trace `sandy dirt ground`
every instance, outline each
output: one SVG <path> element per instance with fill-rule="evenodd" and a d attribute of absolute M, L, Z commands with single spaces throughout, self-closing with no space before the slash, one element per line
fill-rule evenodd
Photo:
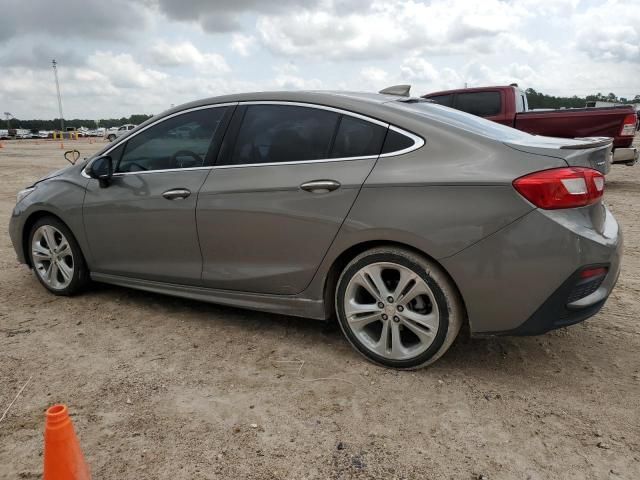
<path fill-rule="evenodd" d="M 58 142 L 5 142 L 0 152 L 0 326 L 0 416 L 28 380 L 28 384 L 0 423 L 0 479 L 33 479 L 41 477 L 44 409 L 57 401 L 68 404 L 87 459 L 96 479 L 393 479 L 638 479 L 640 468 L 640 167 L 614 166 L 607 182 L 606 198 L 625 234 L 625 255 L 619 283 L 602 312 L 585 323 L 538 337 L 459 340 L 435 366 L 415 372 L 398 372 L 372 366 L 351 349 L 338 331 L 325 331 L 319 322 L 216 306 L 103 285 L 73 299 L 50 296 L 25 267 L 17 264 L 6 229 L 17 191 L 52 170 L 65 165 Z M 85 140 L 74 143 L 85 156 L 100 147 Z"/>

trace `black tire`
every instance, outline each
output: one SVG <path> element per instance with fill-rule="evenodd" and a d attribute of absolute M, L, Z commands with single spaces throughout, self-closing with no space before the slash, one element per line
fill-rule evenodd
<path fill-rule="evenodd" d="M 354 258 L 344 269 L 338 281 L 335 298 L 335 304 L 338 322 L 347 339 L 355 349 L 373 363 L 387 367 L 399 369 L 417 369 L 433 363 L 447 351 L 457 336 L 464 321 L 466 315 L 459 293 L 446 273 L 434 262 L 409 250 L 393 247 L 381 247 L 366 251 Z M 431 291 L 437 305 L 438 313 L 438 324 L 437 331 L 431 343 L 426 350 L 413 357 L 399 360 L 387 358 L 376 353 L 366 346 L 352 330 L 345 314 L 344 301 L 348 285 L 351 279 L 362 269 L 370 265 L 381 263 L 392 263 L 409 269 L 423 280 Z M 393 321 L 389 317 L 388 322 Z"/>
<path fill-rule="evenodd" d="M 107 138 L 107 139 L 109 142 L 113 142 L 116 138 L 116 136 L 114 135 L 109 135 Z"/>
<path fill-rule="evenodd" d="M 67 226 L 61 221 L 55 217 L 51 216 L 46 216 L 37 220 L 30 229 L 27 247 L 31 265 L 34 271 L 35 276 L 42 285 L 53 294 L 63 296 L 72 296 L 82 291 L 90 282 L 89 272 L 82 252 L 73 234 Z M 52 227 L 63 235 L 69 245 L 71 253 L 73 271 L 70 282 L 62 288 L 56 288 L 43 279 L 37 268 L 32 247 L 34 240 L 34 236 L 39 229 L 44 226 L 48 226 Z"/>

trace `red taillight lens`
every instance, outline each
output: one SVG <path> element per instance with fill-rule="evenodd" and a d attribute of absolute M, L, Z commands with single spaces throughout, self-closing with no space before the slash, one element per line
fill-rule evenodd
<path fill-rule="evenodd" d="M 607 273 L 608 269 L 605 267 L 596 267 L 594 268 L 589 268 L 585 269 L 580 272 L 580 277 L 583 279 L 592 278 L 604 275 Z"/>
<path fill-rule="evenodd" d="M 633 136 L 635 135 L 637 120 L 637 114 L 628 114 L 625 118 L 623 122 L 622 128 L 620 134 L 622 136 Z"/>
<path fill-rule="evenodd" d="M 603 196 L 604 188 L 604 176 L 598 171 L 593 169 L 580 167 L 570 167 L 546 170 L 533 173 L 516 179 L 513 183 L 514 188 L 528 200 L 536 206 L 543 209 L 559 209 L 581 207 L 595 203 Z"/>

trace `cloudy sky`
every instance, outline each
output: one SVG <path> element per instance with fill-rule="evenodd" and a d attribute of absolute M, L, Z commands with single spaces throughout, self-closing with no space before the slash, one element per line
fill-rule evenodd
<path fill-rule="evenodd" d="M 376 91 L 392 84 L 411 83 L 414 95 L 441 89 L 515 82 L 550 94 L 583 95 L 600 92 L 632 97 L 640 92 L 640 0 L 153 0 L 56 0 L 54 8 L 48 0 L 0 0 L 0 112 L 8 111 L 18 118 L 57 118 L 57 106 L 51 59 L 58 60 L 65 118 L 98 118 L 128 116 L 133 113 L 157 113 L 173 105 L 199 98 L 240 91 L 295 89 L 343 89 Z"/>

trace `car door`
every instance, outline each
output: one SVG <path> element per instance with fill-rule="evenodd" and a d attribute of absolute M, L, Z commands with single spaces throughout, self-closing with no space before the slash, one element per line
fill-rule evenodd
<path fill-rule="evenodd" d="M 223 145 L 219 160 L 200 191 L 196 214 L 203 258 L 203 284 L 211 288 L 274 294 L 293 294 L 301 292 L 308 285 L 332 242 L 355 199 L 363 182 L 372 169 L 380 152 L 389 125 L 325 107 L 277 102 L 255 102 L 238 106 Z"/>
<path fill-rule="evenodd" d="M 172 115 L 139 131 L 109 151 L 115 166 L 113 177 L 106 188 L 101 188 L 97 180 L 89 180 L 83 207 L 84 224 L 91 252 L 93 271 L 144 279 L 187 284 L 200 284 L 202 264 L 195 219 L 195 209 L 198 191 L 207 176 L 232 112 L 233 105 L 201 107 Z"/>

